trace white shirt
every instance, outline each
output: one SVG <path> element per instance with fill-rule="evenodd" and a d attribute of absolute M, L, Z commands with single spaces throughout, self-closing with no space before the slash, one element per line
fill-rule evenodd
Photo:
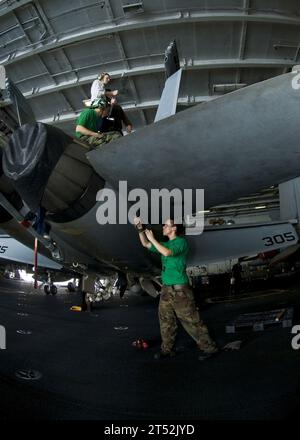
<path fill-rule="evenodd" d="M 105 96 L 105 87 L 103 83 L 99 80 L 97 79 L 93 81 L 91 88 L 91 101 L 95 101 L 94 100 L 102 97 Z"/>

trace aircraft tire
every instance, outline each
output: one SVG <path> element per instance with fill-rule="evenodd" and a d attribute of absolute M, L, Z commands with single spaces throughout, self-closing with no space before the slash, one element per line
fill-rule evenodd
<path fill-rule="evenodd" d="M 44 288 L 44 293 L 47 295 L 51 294 L 50 293 L 50 286 L 49 285 L 45 285 Z"/>
<path fill-rule="evenodd" d="M 56 295 L 57 293 L 57 287 L 55 285 L 51 285 L 50 288 L 50 292 L 52 295 Z"/>
<path fill-rule="evenodd" d="M 75 286 L 73 282 L 69 282 L 67 288 L 69 292 L 75 292 Z"/>

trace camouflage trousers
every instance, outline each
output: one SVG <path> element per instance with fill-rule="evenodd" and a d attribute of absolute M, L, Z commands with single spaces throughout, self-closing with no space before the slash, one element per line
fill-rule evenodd
<path fill-rule="evenodd" d="M 101 138 L 94 136 L 82 136 L 80 137 L 80 141 L 82 141 L 90 145 L 94 148 L 98 148 L 122 136 L 118 131 L 111 131 L 113 132 L 103 133 L 103 134 Z"/>
<path fill-rule="evenodd" d="M 182 325 L 187 332 L 195 341 L 199 349 L 208 352 L 214 352 L 217 348 L 215 342 L 210 338 L 208 330 L 206 326 L 201 319 L 198 311 L 196 308 L 193 292 L 187 285 L 179 285 L 174 287 L 170 286 L 163 286 L 161 293 L 159 307 L 159 318 L 162 341 L 161 350 L 164 352 L 168 352 L 172 350 L 174 345 L 177 331 L 176 315 Z"/>

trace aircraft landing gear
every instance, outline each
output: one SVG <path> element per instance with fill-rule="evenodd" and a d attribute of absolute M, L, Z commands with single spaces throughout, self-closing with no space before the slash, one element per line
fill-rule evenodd
<path fill-rule="evenodd" d="M 121 272 L 118 272 L 118 277 L 116 281 L 114 286 L 119 292 L 120 298 L 123 298 L 125 291 L 127 288 L 128 282 L 127 284 L 127 279 L 125 274 Z"/>
<path fill-rule="evenodd" d="M 48 284 L 44 286 L 44 290 L 45 294 L 50 295 L 48 294 L 56 295 L 57 293 L 57 287 L 53 284 Z"/>
<path fill-rule="evenodd" d="M 57 294 L 57 288 L 54 283 L 53 285 L 51 274 L 51 272 L 46 272 L 48 273 L 48 277 L 46 282 L 45 283 L 44 287 L 44 291 L 46 294 L 47 295 L 55 295 Z"/>
<path fill-rule="evenodd" d="M 75 292 L 76 288 L 74 283 L 73 282 L 69 282 L 67 286 L 68 291 L 71 293 L 71 292 Z"/>
<path fill-rule="evenodd" d="M 57 293 L 57 288 L 53 283 L 50 287 L 50 292 L 52 295 L 56 295 Z"/>
<path fill-rule="evenodd" d="M 48 272 L 48 277 L 47 281 L 44 286 L 44 291 L 46 295 L 53 294 L 51 295 L 56 295 L 57 293 L 57 287 L 53 284 L 51 274 L 52 273 Z"/>

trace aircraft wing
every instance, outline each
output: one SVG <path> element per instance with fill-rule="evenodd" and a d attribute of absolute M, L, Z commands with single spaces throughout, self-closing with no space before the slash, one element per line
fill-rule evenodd
<path fill-rule="evenodd" d="M 205 189 L 205 208 L 224 203 L 255 192 L 263 188 L 288 180 L 299 175 L 300 146 L 299 148 L 300 128 L 298 117 L 300 101 L 300 93 L 291 86 L 295 71 L 250 86 L 223 96 L 207 103 L 195 106 L 114 142 L 103 146 L 98 150 L 89 151 L 86 156 L 97 173 L 111 183 L 113 187 L 118 188 L 119 181 L 126 180 L 129 188 L 144 188 L 149 195 L 154 188 Z"/>
<path fill-rule="evenodd" d="M 7 261 L 25 264 L 32 265 L 34 264 L 34 250 L 24 245 L 8 235 L 4 234 L 0 234 L 0 263 L 3 258 L 6 262 Z M 38 254 L 38 266 L 55 270 L 61 270 L 63 266 L 48 258 L 42 255 Z"/>

